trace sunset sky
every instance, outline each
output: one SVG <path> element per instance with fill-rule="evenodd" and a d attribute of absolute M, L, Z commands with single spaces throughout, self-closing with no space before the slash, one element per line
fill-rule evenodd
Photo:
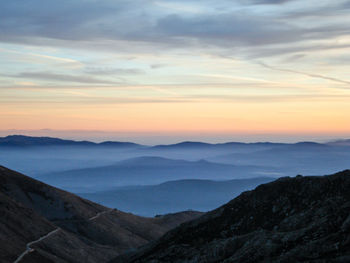
<path fill-rule="evenodd" d="M 153 143 L 168 141 L 193 140 L 219 141 L 232 140 L 294 140 L 350 137 L 350 1 L 334 0 L 223 0 L 219 1 L 163 0 L 156 1 L 148 0 L 10 0 L 0 2 L 0 135 L 22 133 L 93 139 L 106 138 L 141 141 Z"/>

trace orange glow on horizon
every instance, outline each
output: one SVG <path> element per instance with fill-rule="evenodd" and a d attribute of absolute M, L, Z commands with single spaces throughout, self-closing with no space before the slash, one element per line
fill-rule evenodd
<path fill-rule="evenodd" d="M 190 103 L 155 103 L 108 105 L 79 105 L 69 104 L 59 105 L 43 103 L 35 106 L 26 104 L 14 105 L 0 105 L 1 129 L 33 129 L 80 130 L 121 131 L 144 132 L 163 132 L 167 133 L 178 132 L 232 133 L 284 133 L 288 134 L 299 133 L 328 133 L 333 134 L 350 132 L 350 104 L 346 99 L 332 104 L 325 101 L 311 103 L 298 102 L 265 104 L 265 103 L 252 104 L 246 103 L 216 103 L 212 102 Z"/>

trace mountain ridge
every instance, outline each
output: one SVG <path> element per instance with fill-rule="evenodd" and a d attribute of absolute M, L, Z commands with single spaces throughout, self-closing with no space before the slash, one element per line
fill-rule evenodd
<path fill-rule="evenodd" d="M 45 146 L 103 146 L 108 147 L 106 146 L 131 147 L 142 147 L 142 145 L 130 142 L 109 141 L 105 141 L 100 143 L 97 143 L 89 141 L 80 141 L 63 139 L 52 137 L 37 137 L 21 135 L 10 135 L 5 137 L 0 137 L 0 146 L 9 147 L 22 147 Z"/>
<path fill-rule="evenodd" d="M 57 137 L 41 136 L 29 136 L 16 134 L 14 135 L 9 135 L 4 137 L 0 137 L 0 146 L 37 146 L 60 145 L 95 146 L 113 146 L 136 147 L 145 147 L 151 149 L 184 148 L 202 148 L 223 147 L 221 148 L 232 146 L 247 146 L 258 145 L 275 146 L 298 145 L 330 145 L 338 143 L 349 143 L 350 139 L 344 139 L 330 142 L 326 143 L 321 143 L 310 141 L 301 141 L 294 143 L 270 142 L 266 141 L 258 142 L 245 142 L 231 141 L 220 143 L 210 143 L 198 141 L 182 141 L 177 143 L 169 144 L 160 144 L 151 146 L 147 145 L 138 144 L 133 142 L 115 141 L 104 141 L 99 143 L 86 140 L 76 140 L 62 139 Z"/>

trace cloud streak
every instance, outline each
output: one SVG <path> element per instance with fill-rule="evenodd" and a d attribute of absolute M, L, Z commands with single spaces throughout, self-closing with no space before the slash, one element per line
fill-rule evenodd
<path fill-rule="evenodd" d="M 85 69 L 85 73 L 87 74 L 96 75 L 117 75 L 115 76 L 122 75 L 137 75 L 146 73 L 142 70 L 134 68 L 107 68 L 105 67 L 103 68 L 89 67 Z"/>
<path fill-rule="evenodd" d="M 266 64 L 262 62 L 258 62 L 258 64 L 266 68 L 273 70 L 298 74 L 306 76 L 313 78 L 317 78 L 326 80 L 339 83 L 344 84 L 350 85 L 350 81 L 332 77 L 322 75 L 318 74 L 304 72 L 295 70 L 287 69 L 276 67 L 271 66 Z"/>
<path fill-rule="evenodd" d="M 73 75 L 61 74 L 49 72 L 23 72 L 16 75 L 7 75 L 7 77 L 10 77 L 24 79 L 32 79 L 49 81 L 60 82 L 78 83 L 91 84 L 120 84 L 120 82 L 114 81 L 110 81 L 93 77 L 85 75 Z"/>

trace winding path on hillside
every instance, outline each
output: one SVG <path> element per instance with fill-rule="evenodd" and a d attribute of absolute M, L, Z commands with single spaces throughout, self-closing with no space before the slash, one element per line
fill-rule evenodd
<path fill-rule="evenodd" d="M 60 228 L 58 228 L 54 230 L 34 241 L 32 241 L 26 244 L 26 250 L 13 262 L 16 263 L 20 262 L 25 255 L 29 253 L 35 251 L 30 246 L 39 242 L 54 234 L 60 230 Z"/>
<path fill-rule="evenodd" d="M 102 215 L 113 211 L 115 209 L 111 209 L 104 211 L 100 212 L 93 217 L 90 218 L 89 221 L 95 220 L 96 219 Z"/>
<path fill-rule="evenodd" d="M 61 228 L 58 228 L 54 230 L 45 235 L 34 241 L 32 241 L 26 244 L 26 249 L 14 262 L 14 263 L 18 263 L 22 260 L 25 255 L 34 251 L 36 249 L 31 248 L 30 246 L 35 244 L 45 239 L 62 230 Z M 115 209 L 108 209 L 110 210 L 103 211 L 98 213 L 94 216 L 88 219 L 90 221 L 92 221 L 100 217 L 101 215 L 106 214 L 113 211 Z"/>

